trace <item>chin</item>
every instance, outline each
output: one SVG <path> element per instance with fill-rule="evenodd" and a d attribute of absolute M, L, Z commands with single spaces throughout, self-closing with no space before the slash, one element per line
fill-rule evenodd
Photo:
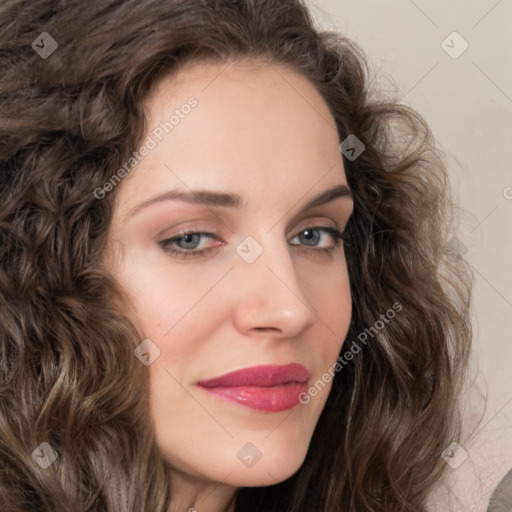
<path fill-rule="evenodd" d="M 289 443 L 289 450 L 285 450 L 283 446 L 265 449 L 260 459 L 251 467 L 244 467 L 244 464 L 238 464 L 234 467 L 231 467 L 230 484 L 236 487 L 258 487 L 275 485 L 289 478 L 299 470 L 305 459 L 307 450 L 297 448 L 297 444 Z"/>
<path fill-rule="evenodd" d="M 224 483 L 228 483 L 234 487 L 262 487 L 275 485 L 286 480 L 295 474 L 300 469 L 301 464 L 293 466 L 277 467 L 270 465 L 261 466 L 258 470 L 253 468 L 253 471 L 243 471 L 237 468 L 237 474 L 232 474 Z"/>

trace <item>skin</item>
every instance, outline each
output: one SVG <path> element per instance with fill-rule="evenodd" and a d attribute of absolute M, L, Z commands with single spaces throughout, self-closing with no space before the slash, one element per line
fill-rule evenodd
<path fill-rule="evenodd" d="M 238 487 L 273 485 L 293 475 L 303 463 L 315 426 L 327 399 L 332 382 L 307 403 L 282 412 L 258 411 L 209 395 L 195 385 L 199 380 L 262 364 L 302 363 L 312 374 L 307 386 L 315 383 L 336 360 L 348 330 L 351 314 L 351 298 L 343 245 L 335 246 L 334 237 L 322 230 L 304 233 L 309 227 L 338 227 L 342 232 L 353 210 L 352 198 L 342 197 L 304 211 L 305 203 L 336 185 L 347 185 L 335 122 L 325 101 L 307 79 L 288 68 L 259 60 L 231 61 L 229 65 L 211 62 L 188 64 L 176 74 L 160 79 L 146 100 L 148 134 L 193 95 L 199 104 L 154 148 L 118 186 L 105 263 L 132 300 L 134 324 L 161 352 L 149 366 L 152 414 L 158 446 L 173 469 L 171 481 L 173 501 L 169 512 L 190 510 L 219 512 L 233 509 Z M 244 204 L 241 208 L 199 205 L 179 200 L 163 200 L 131 212 L 147 200 L 173 189 L 204 189 L 240 194 Z M 176 236 L 184 230 L 213 232 L 215 238 L 201 237 L 172 242 L 168 247 L 190 253 L 205 248 L 205 253 L 184 258 L 166 252 L 159 242 Z M 235 249 L 248 235 L 256 241 L 263 251 L 256 260 L 248 264 Z M 262 455 L 260 461 L 247 468 L 236 455 L 246 443 L 252 443 Z M 336 246 L 330 255 L 320 249 Z"/>

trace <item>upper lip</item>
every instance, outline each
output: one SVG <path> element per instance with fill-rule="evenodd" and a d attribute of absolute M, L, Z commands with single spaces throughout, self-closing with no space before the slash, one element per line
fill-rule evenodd
<path fill-rule="evenodd" d="M 237 387 L 246 386 L 269 387 L 277 386 L 295 382 L 302 383 L 306 382 L 309 378 L 309 373 L 305 366 L 295 363 L 284 365 L 264 365 L 252 367 L 234 371 L 226 374 L 209 379 L 199 381 L 198 385 L 209 388 L 220 387 Z"/>

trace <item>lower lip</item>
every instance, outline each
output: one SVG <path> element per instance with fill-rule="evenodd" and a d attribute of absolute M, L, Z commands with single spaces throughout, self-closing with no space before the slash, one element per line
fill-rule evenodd
<path fill-rule="evenodd" d="M 277 412 L 287 410 L 293 408 L 300 402 L 299 395 L 307 389 L 306 383 L 295 383 L 286 385 L 274 387 L 258 387 L 252 386 L 230 387 L 220 387 L 208 388 L 200 386 L 203 390 L 220 398 L 247 407 L 257 410 L 271 412 Z"/>

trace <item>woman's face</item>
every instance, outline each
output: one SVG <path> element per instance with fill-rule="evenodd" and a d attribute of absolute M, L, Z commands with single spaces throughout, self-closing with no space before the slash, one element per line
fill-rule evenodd
<path fill-rule="evenodd" d="M 147 98 L 148 130 L 144 155 L 131 173 L 117 186 L 116 205 L 105 262 L 134 302 L 133 321 L 146 340 L 137 353 L 149 370 L 151 386 L 151 407 L 158 444 L 167 460 L 180 474 L 239 487 L 271 485 L 290 477 L 301 465 L 332 383 L 321 376 L 334 364 L 348 330 L 351 314 L 351 298 L 343 245 L 329 230 L 344 230 L 352 210 L 335 123 L 325 102 L 307 79 L 286 68 L 258 61 L 234 64 L 195 63 L 184 68 L 175 76 L 162 79 Z M 316 384 L 319 391 L 312 396 L 302 394 Z M 214 379 L 237 371 L 224 380 Z"/>

